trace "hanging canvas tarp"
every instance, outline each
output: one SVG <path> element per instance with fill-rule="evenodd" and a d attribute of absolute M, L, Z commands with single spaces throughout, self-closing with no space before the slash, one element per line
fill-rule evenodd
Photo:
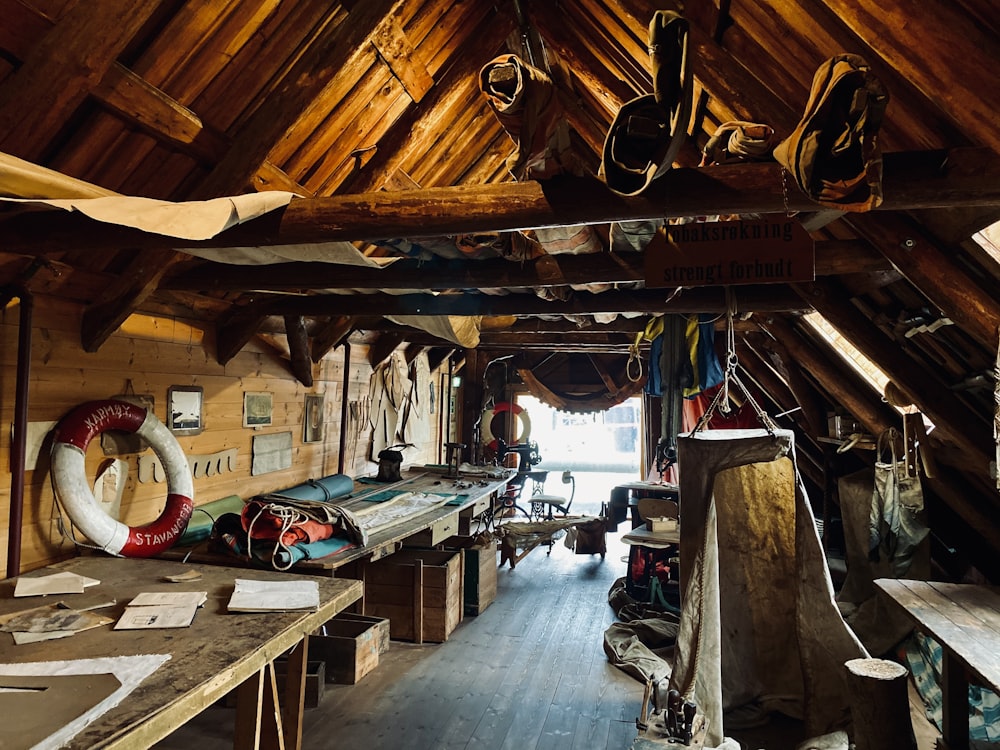
<path fill-rule="evenodd" d="M 796 468 L 793 432 L 777 430 L 708 430 L 681 436 L 678 442 L 682 530 L 681 543 L 682 612 L 670 686 L 695 703 L 710 723 L 705 747 L 717 747 L 724 741 L 724 715 L 735 724 L 737 713 L 744 717 L 778 711 L 804 720 L 805 737 L 814 737 L 849 725 L 849 703 L 843 664 L 850 659 L 868 656 L 864 648 L 844 622 L 834 601 L 834 592 L 805 490 Z"/>

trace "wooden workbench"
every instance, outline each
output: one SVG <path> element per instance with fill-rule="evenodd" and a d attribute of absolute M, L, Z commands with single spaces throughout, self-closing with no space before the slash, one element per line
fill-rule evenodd
<path fill-rule="evenodd" d="M 877 579 L 874 584 L 889 600 L 902 609 L 920 630 L 933 638 L 941 645 L 943 653 L 942 675 L 943 719 L 942 736 L 949 750 L 966 750 L 969 746 L 969 674 L 973 675 L 981 686 L 1000 693 L 1000 588 L 977 585 L 890 579 Z"/>
<path fill-rule="evenodd" d="M 362 583 L 345 579 L 318 581 L 321 602 L 317 611 L 227 614 L 227 606 L 236 578 L 272 581 L 299 577 L 284 573 L 154 560 L 115 558 L 98 555 L 81 557 L 34 572 L 30 576 L 66 570 L 100 580 L 100 585 L 87 588 L 86 597 L 96 594 L 115 598 L 116 605 L 95 611 L 117 620 L 128 601 L 142 591 L 206 591 L 209 599 L 198 611 L 190 627 L 165 630 L 112 630 L 113 625 L 105 625 L 61 639 L 15 646 L 9 633 L 0 633 L 0 663 L 18 663 L 146 654 L 170 654 L 170 659 L 149 676 L 118 705 L 93 721 L 66 746 L 70 750 L 114 749 L 125 750 L 149 747 L 239 685 L 235 748 L 281 747 L 297 750 L 300 746 L 307 636 L 362 595 Z M 0 615 L 62 600 L 72 607 L 73 595 L 13 599 L 14 578 L 0 586 Z M 269 709 L 268 697 L 275 695 L 268 676 L 273 677 L 273 659 L 294 648 L 289 662 L 284 704 L 279 712 Z M 192 570 L 200 571 L 202 579 L 182 584 L 164 582 L 164 576 Z"/>
<path fill-rule="evenodd" d="M 503 478 L 493 479 L 472 475 L 464 476 L 457 480 L 446 478 L 443 473 L 417 469 L 403 472 L 401 482 L 389 484 L 355 482 L 355 489 L 349 496 L 332 501 L 350 510 L 371 508 L 372 502 L 364 499 L 387 490 L 460 495 L 457 503 L 438 506 L 371 534 L 366 545 L 345 550 L 323 558 L 301 561 L 292 567 L 294 571 L 316 575 L 335 576 L 338 569 L 352 563 L 365 563 L 380 560 L 405 546 L 432 547 L 457 534 L 467 533 L 472 520 L 492 508 L 496 497 L 504 490 L 514 470 L 506 470 Z M 170 549 L 164 556 L 173 559 L 187 558 L 192 561 L 214 564 L 238 564 L 233 557 L 209 551 L 207 541 L 191 547 Z M 350 576 L 356 576 L 357 565 L 351 567 Z"/>

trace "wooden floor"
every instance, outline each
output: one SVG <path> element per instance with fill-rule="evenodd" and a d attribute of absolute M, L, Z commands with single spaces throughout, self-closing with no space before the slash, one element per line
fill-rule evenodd
<path fill-rule="evenodd" d="M 478 617 L 466 617 L 445 644 L 414 645 L 394 640 L 375 671 L 353 686 L 327 684 L 320 706 L 305 710 L 304 748 L 349 748 L 353 750 L 628 750 L 633 742 L 643 691 L 641 683 L 607 663 L 603 650 L 603 632 L 615 620 L 606 596 L 614 580 L 624 574 L 627 549 L 616 534 L 609 534 L 607 557 L 575 555 L 559 541 L 547 557 L 545 546 L 535 549 L 513 569 L 498 569 L 498 598 Z M 229 750 L 232 746 L 233 708 L 212 707 L 156 746 L 160 750 Z M 800 741 L 801 724 L 778 718 L 765 727 L 733 735 L 747 749 L 792 750 Z M 937 735 L 913 702 L 919 750 L 932 750 Z"/>
<path fill-rule="evenodd" d="M 603 632 L 615 619 L 606 597 L 614 580 L 624 574 L 626 548 L 615 534 L 608 534 L 609 551 L 603 562 L 599 556 L 577 555 L 558 542 L 548 557 L 545 546 L 535 549 L 513 569 L 499 569 L 497 600 L 479 616 L 466 618 L 445 643 L 418 646 L 394 640 L 376 669 L 355 686 L 327 685 L 320 706 L 305 711 L 304 748 L 335 748 L 423 750 L 516 748 L 520 750 L 628 749 L 632 744 L 643 691 L 641 683 L 607 663 L 603 650 Z M 233 709 L 212 707 L 156 746 L 162 750 L 224 750 L 232 747 Z"/>

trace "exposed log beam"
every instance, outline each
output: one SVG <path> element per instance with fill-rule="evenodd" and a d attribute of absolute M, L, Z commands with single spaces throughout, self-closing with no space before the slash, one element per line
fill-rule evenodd
<path fill-rule="evenodd" d="M 607 313 L 725 312 L 726 304 L 724 290 L 720 287 L 687 289 L 669 300 L 667 290 L 610 291 L 597 294 L 578 292 L 566 301 L 549 301 L 530 294 L 499 296 L 474 293 L 438 295 L 390 295 L 386 294 L 258 297 L 258 301 L 237 312 L 238 316 L 281 315 L 361 315 L 376 309 L 383 315 L 557 315 Z M 782 285 L 749 285 L 738 288 L 737 297 L 741 310 L 765 312 L 806 310 L 808 305 Z"/>
<path fill-rule="evenodd" d="M 194 268 L 165 281 L 160 288 L 176 290 L 223 291 L 257 290 L 272 291 L 335 288 L 360 289 L 423 289 L 441 291 L 456 289 L 499 288 L 527 288 L 598 283 L 622 283 L 645 280 L 642 253 L 621 254 L 597 253 L 586 255 L 549 255 L 521 263 L 504 259 L 419 261 L 403 258 L 383 268 L 322 263 L 287 263 L 264 266 L 232 266 L 210 263 Z M 866 242 L 836 240 L 816 242 L 816 276 L 850 273 L 864 273 L 888 270 L 893 266 Z"/>
<path fill-rule="evenodd" d="M 341 343 L 352 330 L 355 319 L 348 316 L 337 316 L 315 331 L 312 338 L 312 346 L 311 357 L 313 362 L 319 363 L 328 352 Z"/>
<path fill-rule="evenodd" d="M 312 365 L 309 354 L 309 339 L 304 320 L 301 316 L 290 316 L 285 316 L 285 329 L 289 347 L 289 355 L 292 373 L 301 384 L 310 388 L 313 384 Z"/>
<path fill-rule="evenodd" d="M 787 386 L 801 411 L 805 423 L 802 428 L 814 439 L 826 434 L 827 428 L 825 408 L 819 399 L 814 388 L 804 377 L 800 365 L 779 340 L 758 334 L 757 336 L 750 335 L 745 337 L 761 360 L 763 366 L 774 371 Z"/>
<path fill-rule="evenodd" d="M 154 293 L 161 278 L 169 269 L 177 254 L 169 250 L 154 250 L 135 254 L 127 268 L 123 269 L 114 282 L 104 289 L 100 297 L 85 309 L 81 322 L 81 341 L 84 351 L 95 352 L 150 295 Z"/>
<path fill-rule="evenodd" d="M 900 420 L 890 407 L 878 400 L 870 389 L 866 390 L 845 374 L 837 364 L 837 354 L 833 351 L 822 352 L 802 338 L 787 321 L 778 316 L 755 316 L 761 327 L 776 339 L 781 341 L 783 345 L 802 368 L 811 374 L 834 402 L 840 404 L 859 420 L 872 434 L 877 435 L 891 426 L 899 426 Z"/>
<path fill-rule="evenodd" d="M 268 316 L 262 305 L 250 305 L 239 308 L 232 308 L 229 313 L 216 323 L 216 358 L 218 363 L 224 365 L 236 355 L 250 340 L 259 329 Z"/>
<path fill-rule="evenodd" d="M 976 472 L 983 476 L 988 476 L 990 457 L 982 447 L 993 443 L 986 420 L 977 418 L 947 387 L 926 370 L 917 366 L 900 348 L 897 343 L 875 326 L 868 317 L 850 302 L 842 288 L 828 281 L 817 282 L 793 286 L 842 334 L 849 337 L 854 346 L 883 370 L 902 390 L 915 398 L 917 405 L 949 439 L 966 451 L 973 460 Z"/>
<path fill-rule="evenodd" d="M 996 345 L 998 328 L 1000 324 L 1000 302 L 987 292 L 971 274 L 955 262 L 956 253 L 938 244 L 934 238 L 914 222 L 900 216 L 869 216 L 857 215 L 846 219 L 856 230 L 869 240 L 923 293 L 943 312 L 966 332 L 991 351 Z"/>
<path fill-rule="evenodd" d="M 402 334 L 394 332 L 389 332 L 380 334 L 378 339 L 369 346 L 368 357 L 369 364 L 372 368 L 376 368 L 381 364 L 404 342 L 404 338 Z"/>
<path fill-rule="evenodd" d="M 169 247 L 177 249 L 202 247 L 265 246 L 341 240 L 376 240 L 388 237 L 415 237 L 573 225 L 713 214 L 779 213 L 816 210 L 817 205 L 795 187 L 784 193 L 780 167 L 772 162 L 670 170 L 639 197 L 619 196 L 595 178 L 558 177 L 548 181 L 434 188 L 293 200 L 287 207 L 228 230 L 209 241 L 187 241 L 94 222 L 75 213 L 23 214 L 0 223 L 9 252 L 34 252 L 47 249 L 87 249 Z M 886 199 L 878 210 L 1000 205 L 1000 155 L 985 148 L 887 154 L 884 158 Z"/>

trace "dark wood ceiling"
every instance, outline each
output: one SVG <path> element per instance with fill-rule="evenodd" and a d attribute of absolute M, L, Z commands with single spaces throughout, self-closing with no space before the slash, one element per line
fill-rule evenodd
<path fill-rule="evenodd" d="M 1000 129 L 997 109 L 1000 24 L 994 0 L 692 0 L 683 5 L 632 0 L 350 0 L 215 0 L 0 0 L 0 151 L 118 193 L 180 202 L 275 189 L 304 196 L 276 215 L 226 232 L 212 243 L 182 243 L 101 226 L 75 215 L 52 217 L 0 208 L 0 281 L 84 304 L 81 347 L 96 350 L 132 311 L 183 317 L 213 328 L 217 357 L 231 356 L 252 336 L 302 324 L 316 358 L 358 329 L 424 345 L 454 346 L 384 317 L 419 314 L 485 315 L 480 349 L 625 353 L 645 315 L 667 312 L 724 312 L 724 288 L 644 289 L 641 259 L 606 251 L 610 220 L 796 212 L 816 242 L 816 280 L 807 283 L 737 287 L 737 355 L 763 405 L 801 433 L 806 472 L 820 486 L 829 461 L 825 414 L 847 411 L 874 434 L 900 419 L 800 318 L 813 308 L 880 366 L 934 423 L 941 473 L 929 481 L 946 521 L 973 531 L 981 551 L 1000 552 L 999 501 L 990 472 L 993 370 L 1000 316 L 1000 266 L 971 236 L 1000 216 Z M 515 146 L 479 88 L 479 70 L 494 57 L 511 52 L 549 72 L 584 170 L 595 176 L 607 130 L 621 105 L 653 89 L 646 29 L 655 9 L 674 7 L 689 20 L 695 108 L 676 165 L 647 196 L 622 199 L 596 179 L 514 183 L 506 163 Z M 844 52 L 863 56 L 891 95 L 879 136 L 885 158 L 884 203 L 876 212 L 842 214 L 826 211 L 786 184 L 775 163 L 699 168 L 702 148 L 721 123 L 736 119 L 769 124 L 784 138 L 799 122 L 817 66 Z M 593 225 L 605 251 L 594 255 L 549 255 L 516 264 L 504 259 L 405 259 L 384 270 L 318 263 L 239 268 L 194 257 L 193 248 L 348 240 L 372 256 L 391 254 L 383 239 L 518 230 L 566 224 Z M 596 295 L 575 286 L 616 287 Z"/>

